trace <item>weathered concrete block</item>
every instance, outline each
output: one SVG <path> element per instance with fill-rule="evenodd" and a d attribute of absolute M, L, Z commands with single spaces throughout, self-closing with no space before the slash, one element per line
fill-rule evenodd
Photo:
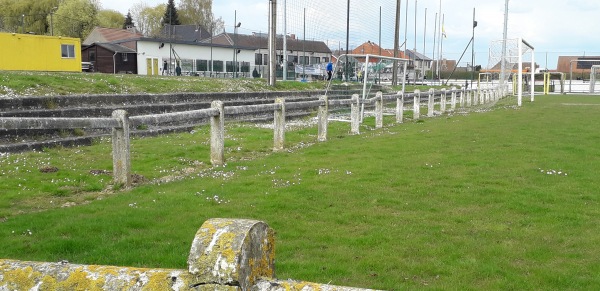
<path fill-rule="evenodd" d="M 274 278 L 274 232 L 264 222 L 252 220 L 210 219 L 204 223 L 196 234 L 192 244 L 188 261 L 188 271 L 198 278 L 199 282 L 210 283 L 224 285 L 240 286 L 244 290 L 248 290 L 261 278 Z"/>
<path fill-rule="evenodd" d="M 396 122 L 399 123 L 403 123 L 404 101 L 404 93 L 401 91 L 397 93 L 396 106 Z"/>
<path fill-rule="evenodd" d="M 327 140 L 328 126 L 328 119 L 329 115 L 328 108 L 328 99 L 327 95 L 322 95 L 319 100 L 323 102 L 318 108 L 318 140 L 319 142 L 323 142 Z"/>
<path fill-rule="evenodd" d="M 413 106 L 413 120 L 419 120 L 420 118 L 420 91 L 421 90 L 417 89 L 414 91 Z"/>
<path fill-rule="evenodd" d="M 122 110 L 117 110 L 113 112 L 112 117 L 118 120 L 120 127 L 114 127 L 112 130 L 112 135 L 113 167 L 113 179 L 116 184 L 121 184 L 127 186 L 131 185 L 130 172 L 131 167 L 130 156 L 130 142 L 129 119 L 126 111 Z"/>
<path fill-rule="evenodd" d="M 211 164 L 215 166 L 219 166 L 224 164 L 225 160 L 224 153 L 224 137 L 225 133 L 224 124 L 224 107 L 223 102 L 219 101 L 213 101 L 210 107 L 219 111 L 218 115 L 211 117 Z"/>

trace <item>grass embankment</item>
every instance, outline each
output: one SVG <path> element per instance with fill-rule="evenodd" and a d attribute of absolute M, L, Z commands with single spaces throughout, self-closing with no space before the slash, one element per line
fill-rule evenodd
<path fill-rule="evenodd" d="M 265 221 L 276 230 L 277 276 L 333 284 L 394 290 L 426 287 L 444 289 L 594 289 L 600 285 L 600 211 L 597 174 L 600 170 L 599 98 L 586 96 L 538 96 L 535 103 L 524 102 L 524 108 L 498 107 L 491 111 L 435 118 L 372 130 L 373 120 L 367 118 L 359 136 L 348 136 L 349 123 L 331 123 L 329 141 L 316 144 L 316 127 L 302 128 L 286 134 L 288 152 L 271 154 L 272 131 L 248 125 L 228 124 L 226 144 L 228 164 L 221 168 L 209 169 L 208 128 L 202 127 L 194 132 L 132 141 L 132 171 L 154 182 L 114 194 L 108 185 L 109 175 L 91 175 L 89 170 L 111 170 L 109 141 L 100 141 L 94 146 L 69 149 L 52 149 L 42 152 L 0 156 L 0 210 L 7 219 L 0 224 L 0 258 L 149 267 L 184 268 L 192 237 L 203 221 L 212 217 L 252 218 Z M 57 172 L 40 173 L 40 168 L 58 168 Z M 51 209 L 35 213 L 36 208 Z M 104 193 L 93 192 L 108 188 Z"/>
<path fill-rule="evenodd" d="M 31 72 L 11 71 L 0 71 L 0 97 L 41 96 L 96 94 L 125 94 L 158 93 L 197 92 L 245 92 L 268 91 L 291 91 L 324 90 L 328 84 L 324 81 L 307 82 L 289 81 L 278 81 L 274 87 L 268 86 L 265 79 L 249 79 L 211 78 L 187 76 L 176 77 L 172 76 L 117 75 L 110 74 L 88 73 Z M 406 86 L 407 92 L 412 92 L 417 86 Z M 395 86 L 392 90 L 401 90 L 401 86 Z M 332 84 L 341 84 L 341 81 L 334 80 Z M 359 85 L 356 81 L 351 83 Z M 425 89 L 421 85 L 419 89 Z"/>
<path fill-rule="evenodd" d="M 224 79 L 183 76 L 179 77 L 169 76 L 116 75 L 93 73 L 75 73 L 0 71 L 0 96 L 46 96 L 84 94 L 119 94 L 152 93 L 197 92 L 235 92 L 308 90 L 325 89 L 325 82 L 312 82 L 306 83 L 293 81 L 285 82 L 277 82 L 275 87 L 269 87 L 264 79 Z"/>

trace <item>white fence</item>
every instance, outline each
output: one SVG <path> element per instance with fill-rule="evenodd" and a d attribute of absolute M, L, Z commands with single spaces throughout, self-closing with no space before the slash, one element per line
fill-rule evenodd
<path fill-rule="evenodd" d="M 317 101 L 287 102 L 282 98 L 277 98 L 273 104 L 269 104 L 225 107 L 222 101 L 213 101 L 211 108 L 183 112 L 135 116 L 129 116 L 125 110 L 114 110 L 112 117 L 100 118 L 48 118 L 0 117 L 0 129 L 70 129 L 83 128 L 98 129 L 112 129 L 113 178 L 115 183 L 127 186 L 131 184 L 130 135 L 130 128 L 142 125 L 155 125 L 184 120 L 190 122 L 204 120 L 210 117 L 211 135 L 210 142 L 211 148 L 210 159 L 213 166 L 223 165 L 225 161 L 224 138 L 224 129 L 225 115 L 240 115 L 252 113 L 263 113 L 274 112 L 274 140 L 273 151 L 280 151 L 284 149 L 285 133 L 286 110 L 311 109 L 318 108 L 318 141 L 322 142 L 327 140 L 327 132 L 329 116 L 329 107 L 350 107 L 351 123 L 351 134 L 359 134 L 360 123 L 362 119 L 360 109 L 362 105 L 375 105 L 375 114 L 376 128 L 383 128 L 383 113 L 386 102 L 395 101 L 396 109 L 396 123 L 402 123 L 404 119 L 405 101 L 413 103 L 413 120 L 421 119 L 421 108 L 426 96 L 427 100 L 427 117 L 434 117 L 434 104 L 439 104 L 440 114 L 455 110 L 457 106 L 466 107 L 493 102 L 501 98 L 499 91 L 494 89 L 479 90 L 475 89 L 469 90 L 453 88 L 449 90 L 443 89 L 439 91 L 430 90 L 426 92 L 402 93 L 387 95 L 378 92 L 375 97 L 367 99 L 360 99 L 358 94 L 354 94 L 350 99 L 328 100 L 328 96 L 322 96 Z"/>

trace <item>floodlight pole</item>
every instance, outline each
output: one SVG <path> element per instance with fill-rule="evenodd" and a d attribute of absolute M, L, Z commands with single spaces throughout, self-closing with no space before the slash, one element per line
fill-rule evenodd
<path fill-rule="evenodd" d="M 283 0 L 283 32 L 284 30 L 283 37 L 283 48 L 282 46 L 283 53 L 283 81 L 287 81 L 287 58 L 288 60 L 287 53 L 287 21 L 286 23 L 287 9 L 286 0 Z"/>
<path fill-rule="evenodd" d="M 270 6 L 269 38 L 269 42 L 268 46 L 269 48 L 269 59 L 270 57 L 269 66 L 269 86 L 275 86 L 276 82 L 276 16 L 277 0 L 270 0 L 271 5 Z"/>
<path fill-rule="evenodd" d="M 347 3 L 347 22 L 346 41 L 346 54 L 349 54 L 349 28 L 350 8 L 350 0 L 348 0 Z M 346 57 L 345 73 L 346 81 L 350 80 L 349 79 L 349 60 L 347 56 Z"/>
<path fill-rule="evenodd" d="M 470 86 L 472 90 L 473 88 L 473 83 L 475 67 L 474 60 L 474 54 L 475 56 L 474 50 L 475 40 L 474 38 L 475 28 L 477 25 L 477 23 L 475 19 L 475 7 L 473 10 L 473 14 L 472 41 L 471 46 L 472 50 L 471 75 L 471 82 Z"/>
<path fill-rule="evenodd" d="M 506 85 L 504 84 L 506 77 L 505 73 L 506 67 L 506 56 L 507 38 L 507 34 L 508 14 L 509 0 L 505 0 L 505 12 L 504 17 L 503 38 L 502 44 L 501 61 L 500 82 L 500 88 L 502 92 L 503 96 L 505 89 Z"/>

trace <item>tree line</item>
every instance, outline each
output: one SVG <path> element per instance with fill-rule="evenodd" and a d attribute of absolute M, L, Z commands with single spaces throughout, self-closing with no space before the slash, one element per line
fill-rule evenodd
<path fill-rule="evenodd" d="M 109 28 L 125 28 L 133 26 L 144 35 L 150 37 L 160 36 L 162 30 L 165 25 L 195 25 L 200 26 L 214 34 L 224 32 L 224 22 L 221 17 L 216 18 L 212 12 L 212 0 L 179 0 L 179 6 L 175 5 L 174 0 L 165 0 L 166 3 L 153 6 L 148 5 L 142 0 L 134 4 L 125 16 L 116 10 L 102 8 L 99 0 L 0 0 L 0 32 L 27 33 L 46 35 L 58 35 L 83 39 L 97 26 Z"/>

